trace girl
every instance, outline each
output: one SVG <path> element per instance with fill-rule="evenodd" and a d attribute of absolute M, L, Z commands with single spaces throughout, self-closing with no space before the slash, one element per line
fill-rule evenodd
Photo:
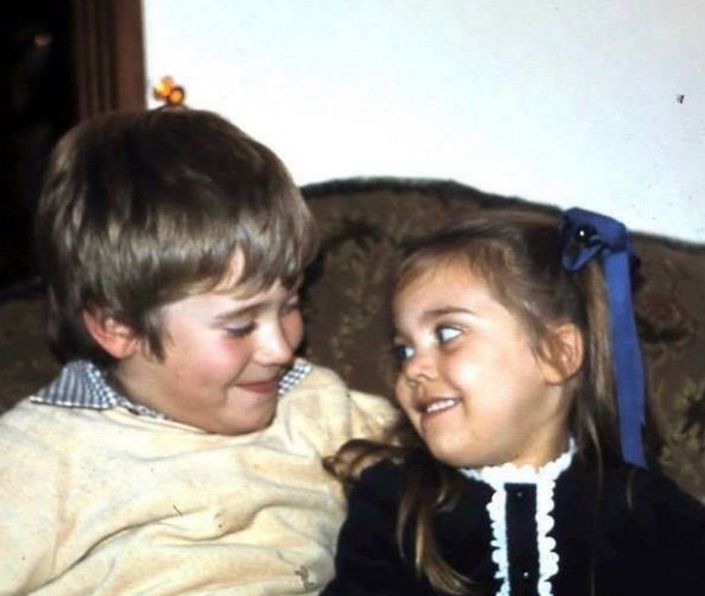
<path fill-rule="evenodd" d="M 396 388 L 398 401 L 407 418 L 391 445 L 351 442 L 328 464 L 351 488 L 348 517 L 339 536 L 335 578 L 324 595 L 429 595 L 433 594 L 522 595 L 692 595 L 705 593 L 705 508 L 665 478 L 644 468 L 640 429 L 643 413 L 640 360 L 629 291 L 629 240 L 623 225 L 610 218 L 572 209 L 559 222 L 556 217 L 503 210 L 462 222 L 417 245 L 402 263 L 396 282 L 393 301 L 395 349 L 401 363 Z"/>

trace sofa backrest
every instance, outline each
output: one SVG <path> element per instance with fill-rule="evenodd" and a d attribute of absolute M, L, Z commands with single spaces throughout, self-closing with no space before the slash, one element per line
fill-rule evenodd
<path fill-rule="evenodd" d="M 453 182 L 383 178 L 346 180 L 306 186 L 302 189 L 320 225 L 323 240 L 320 256 L 310 271 L 303 291 L 308 334 L 303 351 L 308 358 L 337 370 L 352 387 L 392 397 L 394 366 L 390 348 L 391 332 L 388 303 L 388 285 L 400 254 L 401 244 L 472 211 L 514 208 L 558 212 L 553 207 L 485 193 Z M 705 500 L 705 247 L 642 234 L 634 234 L 635 249 L 642 262 L 640 270 L 642 281 L 634 299 L 646 368 L 651 425 L 647 439 L 653 457 L 682 487 Z M 50 353 L 44 336 L 43 299 L 37 283 L 30 283 L 0 295 L 0 412 L 48 382 L 60 368 Z"/>
<path fill-rule="evenodd" d="M 391 396 L 394 373 L 388 300 L 388 285 L 399 256 L 402 243 L 474 211 L 513 208 L 559 213 L 554 207 L 488 194 L 454 182 L 390 179 L 353 179 L 307 186 L 302 189 L 321 227 L 323 247 L 306 289 L 308 357 L 338 371 L 355 388 Z M 705 501 L 705 304 L 705 245 L 678 242 L 645 234 L 633 234 L 635 250 L 641 261 L 635 306 L 647 377 L 650 424 L 647 440 L 653 456 L 670 476 Z"/>

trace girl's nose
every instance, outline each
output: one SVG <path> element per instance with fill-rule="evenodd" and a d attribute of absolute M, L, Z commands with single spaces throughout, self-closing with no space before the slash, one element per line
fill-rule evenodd
<path fill-rule="evenodd" d="M 425 350 L 417 350 L 404 364 L 402 373 L 410 387 L 417 386 L 424 380 L 434 379 L 437 374 L 436 364 L 435 359 L 432 354 Z"/>

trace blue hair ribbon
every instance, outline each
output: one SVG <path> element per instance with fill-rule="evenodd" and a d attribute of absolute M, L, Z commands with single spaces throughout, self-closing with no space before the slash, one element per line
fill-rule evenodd
<path fill-rule="evenodd" d="M 646 468 L 642 432 L 645 419 L 645 405 L 644 372 L 631 296 L 630 261 L 632 254 L 630 237 L 624 224 L 606 216 L 577 208 L 564 211 L 561 222 L 562 254 L 562 266 L 571 271 L 580 271 L 592 258 L 601 257 L 606 284 L 611 324 L 611 339 L 613 350 L 615 387 L 617 395 L 621 448 L 624 461 Z"/>

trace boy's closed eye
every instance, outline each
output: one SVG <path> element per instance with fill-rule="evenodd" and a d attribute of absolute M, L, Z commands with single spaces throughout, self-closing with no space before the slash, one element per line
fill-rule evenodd
<path fill-rule="evenodd" d="M 285 303 L 282 307 L 281 311 L 281 315 L 284 316 L 293 312 L 300 311 L 301 309 L 301 303 L 298 294 Z"/>
<path fill-rule="evenodd" d="M 224 330 L 231 336 L 237 338 L 242 338 L 248 336 L 256 329 L 256 325 L 253 321 L 242 325 L 235 324 L 227 326 Z"/>
<path fill-rule="evenodd" d="M 265 307 L 258 304 L 245 309 L 241 314 L 249 315 L 241 321 L 235 320 L 229 321 L 224 327 L 225 332 L 230 336 L 234 338 L 243 338 L 248 336 L 254 332 L 258 326 L 257 318 L 263 315 L 266 311 Z M 293 294 L 287 301 L 283 303 L 279 309 L 278 316 L 282 318 L 294 313 L 300 312 L 301 306 L 298 294 Z"/>

